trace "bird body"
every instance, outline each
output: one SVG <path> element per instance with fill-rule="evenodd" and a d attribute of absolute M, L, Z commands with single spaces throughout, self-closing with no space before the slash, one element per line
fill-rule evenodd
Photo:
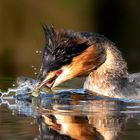
<path fill-rule="evenodd" d="M 48 26 L 43 26 L 46 37 L 46 44 L 43 52 L 42 63 L 39 75 L 38 76 L 38 82 L 37 87 L 40 88 L 45 85 L 52 88 L 68 80 L 76 77 L 87 76 L 87 78 L 84 84 L 84 88 L 88 90 L 93 93 L 96 93 L 97 95 L 113 97 L 119 98 L 126 97 L 138 97 L 139 91 L 135 89 L 140 85 L 136 81 L 140 80 L 133 80 L 138 76 L 130 76 L 127 71 L 127 65 L 120 52 L 115 45 L 115 44 L 105 37 L 101 35 L 95 33 L 77 32 L 62 29 L 60 30 L 56 30 L 52 27 Z"/>

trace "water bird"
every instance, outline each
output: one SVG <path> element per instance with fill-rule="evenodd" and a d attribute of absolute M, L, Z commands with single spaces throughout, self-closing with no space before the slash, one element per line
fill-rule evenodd
<path fill-rule="evenodd" d="M 73 78 L 87 76 L 86 80 L 84 84 L 83 88 L 94 94 L 101 96 L 106 96 L 116 98 L 130 97 L 134 98 L 138 96 L 140 91 L 140 73 L 133 74 L 129 74 L 127 70 L 127 64 L 123 58 L 121 53 L 118 49 L 115 44 L 106 37 L 97 33 L 83 32 L 76 32 L 71 30 L 63 29 L 56 29 L 52 26 L 44 25 L 43 28 L 45 33 L 46 43 L 43 51 L 42 62 L 39 74 L 38 73 L 36 88 L 40 89 L 42 86 L 46 86 L 52 89 L 53 88 L 66 81 Z"/>

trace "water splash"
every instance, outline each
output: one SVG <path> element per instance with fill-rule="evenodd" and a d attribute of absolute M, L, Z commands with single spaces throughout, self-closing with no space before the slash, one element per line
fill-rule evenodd
<path fill-rule="evenodd" d="M 36 75 L 39 73 L 37 71 L 39 70 L 33 65 L 31 65 L 31 69 L 32 68 L 34 72 L 33 71 L 34 75 Z"/>
<path fill-rule="evenodd" d="M 31 93 L 32 93 L 33 87 L 35 84 L 36 82 L 37 81 L 31 78 L 25 77 L 18 77 L 16 81 L 17 85 L 16 87 L 16 84 L 11 85 L 14 87 L 12 88 L 7 88 L 9 89 L 5 92 L 0 91 L 2 92 L 0 92 L 1 94 L 0 98 L 4 98 L 2 99 L 6 98 L 9 98 L 8 95 L 11 97 L 10 95 L 13 93 L 16 93 L 13 95 L 23 95 L 24 94 L 25 95 Z"/>
<path fill-rule="evenodd" d="M 38 54 L 42 54 L 42 51 L 40 50 L 35 50 L 35 53 Z"/>
<path fill-rule="evenodd" d="M 5 92 L 0 91 L 0 105 L 5 105 L 14 113 L 22 115 L 31 116 L 35 114 L 36 112 L 32 110 L 31 96 L 34 85 L 36 82 L 37 81 L 33 79 L 28 77 L 18 77 L 16 81 L 16 84 L 12 85 L 14 87 L 10 88 L 7 88 L 9 89 Z"/>
<path fill-rule="evenodd" d="M 108 110 L 112 110 L 112 106 L 115 108 L 116 103 L 124 103 L 125 105 L 126 106 L 121 106 L 121 108 L 125 108 L 125 112 L 126 110 L 129 111 L 134 110 L 139 112 L 140 106 L 140 100 L 132 99 L 118 99 L 114 98 L 102 97 L 96 96 L 87 92 L 86 90 L 82 89 L 70 89 L 64 90 L 60 89 L 58 90 L 54 90 L 52 93 L 54 94 L 50 94 L 50 92 L 45 90 L 42 90 L 37 93 L 38 102 L 39 106 L 47 108 L 54 110 L 58 110 L 62 112 L 69 111 L 69 112 L 75 110 L 79 112 L 81 111 L 83 113 L 98 111 L 102 102 L 106 102 L 107 106 L 107 108 L 111 108 Z M 17 84 L 14 84 L 13 87 L 8 89 L 7 92 L 0 92 L 1 96 L 0 97 L 0 104 L 7 104 L 7 107 L 8 105 L 10 109 L 15 108 L 18 106 L 22 106 L 24 105 L 19 105 L 18 101 L 22 101 L 26 103 L 27 102 L 25 101 L 30 102 L 32 101 L 33 89 L 37 81 L 31 78 L 27 77 L 18 77 L 16 81 Z M 18 105 L 11 104 L 11 100 L 15 100 L 16 104 L 18 103 Z M 90 109 L 89 111 L 89 104 L 90 106 L 92 102 L 94 109 Z"/>

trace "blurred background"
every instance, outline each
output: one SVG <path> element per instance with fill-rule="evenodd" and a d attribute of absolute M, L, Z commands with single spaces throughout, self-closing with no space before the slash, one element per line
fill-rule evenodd
<path fill-rule="evenodd" d="M 72 29 L 76 31 L 84 31 L 97 32 L 106 36 L 110 39 L 115 42 L 119 49 L 121 50 L 124 57 L 128 63 L 129 72 L 136 72 L 140 71 L 140 32 L 140 1 L 138 0 L 78 0 L 40 0 L 11 0 L 0 0 L 0 78 L 9 77 L 13 78 L 19 76 L 27 76 L 35 78 L 40 66 L 41 62 L 41 54 L 40 52 L 44 46 L 44 36 L 41 24 L 46 24 L 53 25 L 57 28 L 65 28 Z"/>

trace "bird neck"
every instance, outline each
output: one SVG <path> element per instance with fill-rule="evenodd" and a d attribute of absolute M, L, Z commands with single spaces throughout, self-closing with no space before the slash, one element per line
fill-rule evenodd
<path fill-rule="evenodd" d="M 91 72 L 87 78 L 84 84 L 84 88 L 89 90 L 90 91 L 97 93 L 99 95 L 107 96 L 112 97 L 119 97 L 122 95 L 122 91 L 123 87 L 125 87 L 128 80 L 127 65 L 123 58 L 122 57 L 120 51 L 114 46 L 105 45 L 104 47 L 105 49 L 106 55 L 106 59 L 104 63 L 100 66 L 96 69 L 98 70 L 91 71 Z"/>

